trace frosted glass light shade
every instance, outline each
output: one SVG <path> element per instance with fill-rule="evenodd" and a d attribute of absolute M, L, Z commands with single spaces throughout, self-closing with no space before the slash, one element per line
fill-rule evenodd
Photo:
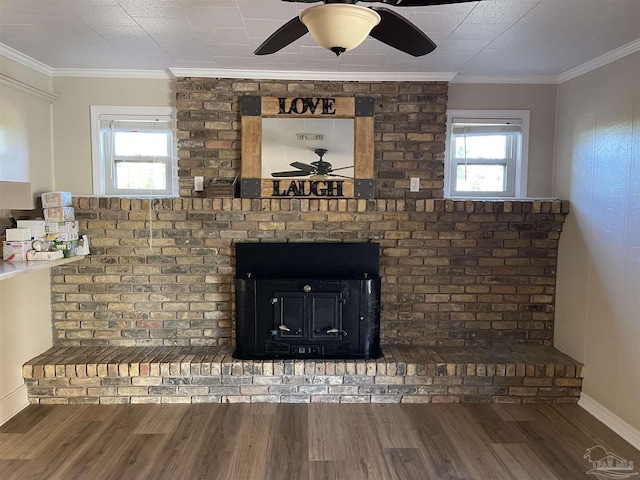
<path fill-rule="evenodd" d="M 324 4 L 305 9 L 300 15 L 301 22 L 305 25 L 316 42 L 323 47 L 331 50 L 336 49 L 350 50 L 358 46 L 366 39 L 370 32 L 380 21 L 380 15 L 372 9 L 351 4 Z"/>

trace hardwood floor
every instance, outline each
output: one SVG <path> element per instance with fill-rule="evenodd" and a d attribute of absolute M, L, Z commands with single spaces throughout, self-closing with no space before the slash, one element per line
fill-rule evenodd
<path fill-rule="evenodd" d="M 51 479 L 112 479 L 329 480 L 335 479 L 360 480 L 486 479 L 561 480 L 598 478 L 586 473 L 593 467 L 584 457 L 588 447 L 599 445 L 640 467 L 640 453 L 577 405 L 393 404 L 187 404 L 183 405 L 31 406 L 0 428 L 0 478 L 4 480 Z"/>

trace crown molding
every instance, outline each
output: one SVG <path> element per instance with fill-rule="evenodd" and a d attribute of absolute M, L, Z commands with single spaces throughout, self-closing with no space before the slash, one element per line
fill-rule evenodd
<path fill-rule="evenodd" d="M 382 81 L 438 81 L 454 83 L 503 84 L 559 84 L 590 72 L 633 53 L 640 51 L 640 39 L 638 39 L 558 75 L 466 75 L 453 72 L 338 72 L 267 70 L 207 69 L 193 69 L 171 68 L 164 70 L 106 69 L 53 68 L 6 45 L 0 43 L 0 55 L 50 77 L 138 78 L 143 79 L 171 79 L 175 77 L 236 78 L 255 79 L 286 80 L 349 81 Z M 46 95 L 51 95 L 47 92 L 40 91 Z M 7 80 L 3 79 L 5 85 Z"/>
<path fill-rule="evenodd" d="M 557 76 L 553 75 L 470 75 L 458 74 L 452 79 L 450 83 L 463 83 L 486 84 L 558 84 Z"/>
<path fill-rule="evenodd" d="M 53 69 L 47 65 L 24 54 L 4 44 L 0 43 L 0 55 L 4 56 L 8 58 L 47 76 L 51 76 Z"/>
<path fill-rule="evenodd" d="M 640 39 L 637 40 L 611 51 L 563 73 L 557 76 L 558 83 L 562 83 L 587 73 L 613 62 L 626 56 L 640 51 Z"/>
<path fill-rule="evenodd" d="M 52 77 L 82 77 L 105 78 L 149 79 L 171 79 L 175 77 L 167 70 L 151 70 L 117 69 L 91 69 L 69 68 L 56 68 L 52 70 Z"/>
<path fill-rule="evenodd" d="M 306 71 L 257 70 L 191 69 L 170 68 L 171 73 L 176 77 L 232 78 L 243 79 L 295 80 L 338 81 L 364 81 L 368 82 L 387 81 L 437 81 L 448 82 L 455 76 L 455 72 L 439 72 L 435 73 L 421 72 L 340 72 Z"/>
<path fill-rule="evenodd" d="M 57 95 L 26 83 L 4 74 L 0 72 L 0 85 L 15 89 L 28 94 L 45 100 L 50 103 L 53 103 L 59 99 Z"/>

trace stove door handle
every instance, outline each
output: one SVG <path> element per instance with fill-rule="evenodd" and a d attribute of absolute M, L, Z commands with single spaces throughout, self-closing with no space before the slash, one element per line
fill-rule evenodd
<path fill-rule="evenodd" d="M 287 332 L 291 332 L 293 331 L 291 329 L 286 326 L 287 325 L 281 324 L 283 325 L 279 325 L 278 328 L 280 331 Z M 298 335 L 302 334 L 302 330 L 298 329 L 292 332 L 295 333 L 293 334 Z"/>
<path fill-rule="evenodd" d="M 340 330 L 336 328 L 332 328 L 327 330 L 326 331 L 327 334 L 336 333 L 341 335 L 346 336 L 348 335 L 346 331 Z"/>

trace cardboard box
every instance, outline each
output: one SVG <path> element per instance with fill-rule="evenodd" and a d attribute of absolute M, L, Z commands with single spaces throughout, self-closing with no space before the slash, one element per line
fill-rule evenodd
<path fill-rule="evenodd" d="M 59 250 L 48 252 L 37 252 L 32 250 L 27 253 L 27 259 L 30 261 L 50 261 L 62 258 L 64 257 L 63 251 Z"/>
<path fill-rule="evenodd" d="M 72 206 L 72 197 L 70 192 L 60 192 L 49 192 L 41 194 L 42 204 L 43 208 L 59 207 Z"/>
<path fill-rule="evenodd" d="M 45 229 L 47 235 L 46 237 L 47 241 L 70 241 L 79 239 L 79 223 L 74 221 L 72 222 L 47 222 Z"/>
<path fill-rule="evenodd" d="M 79 239 L 79 233 L 49 233 L 46 237 L 46 241 L 53 242 L 65 242 Z"/>
<path fill-rule="evenodd" d="M 79 233 L 79 226 L 78 222 L 74 221 L 67 221 L 65 222 L 46 222 L 45 227 L 45 231 L 48 235 L 48 233 Z"/>
<path fill-rule="evenodd" d="M 75 221 L 75 213 L 73 207 L 53 207 L 43 209 L 45 220 L 47 222 L 71 222 Z"/>
<path fill-rule="evenodd" d="M 11 261 L 22 262 L 27 260 L 27 252 L 31 249 L 32 241 L 3 241 L 3 261 Z"/>
<path fill-rule="evenodd" d="M 12 229 L 6 229 L 6 241 L 22 241 L 31 240 L 32 236 L 31 235 L 31 228 L 16 228 Z"/>
<path fill-rule="evenodd" d="M 46 233 L 45 231 L 46 223 L 44 220 L 18 220 L 17 223 L 18 228 L 24 229 L 28 228 L 32 230 L 31 231 L 32 238 L 44 240 Z"/>

